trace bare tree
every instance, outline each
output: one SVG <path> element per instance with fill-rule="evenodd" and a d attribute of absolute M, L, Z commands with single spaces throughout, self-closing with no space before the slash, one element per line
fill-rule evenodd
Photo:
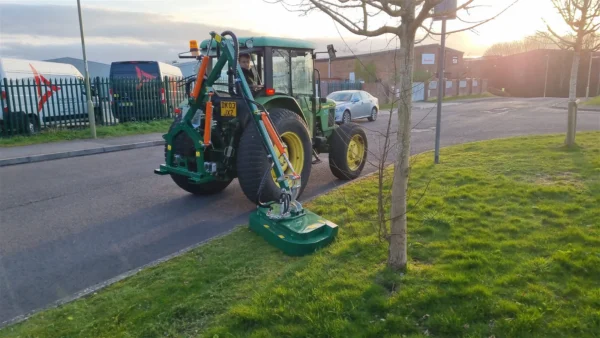
<path fill-rule="evenodd" d="M 414 49 L 417 32 L 421 29 L 425 31 L 425 36 L 442 34 L 433 30 L 433 9 L 445 0 L 284 0 L 273 0 L 268 2 L 282 4 L 287 10 L 301 13 L 305 15 L 314 10 L 324 13 L 351 33 L 367 37 L 374 37 L 390 34 L 399 38 L 400 42 L 399 59 L 401 60 L 398 111 L 397 151 L 392 182 L 389 243 L 388 266 L 397 270 L 406 268 L 407 262 L 407 194 L 409 171 L 410 141 L 413 75 Z M 467 27 L 447 33 L 449 34 L 469 30 L 492 20 L 506 10 L 509 6 L 499 13 L 484 20 L 472 22 L 461 19 L 461 14 L 473 9 L 477 0 L 465 0 L 456 10 L 457 17 L 461 22 L 467 23 Z"/>
<path fill-rule="evenodd" d="M 576 94 L 579 65 L 582 52 L 591 52 L 600 50 L 600 41 L 595 40 L 597 33 L 600 29 L 600 0 L 552 0 L 552 3 L 568 26 L 570 31 L 567 36 L 561 35 L 545 21 L 548 32 L 540 32 L 540 35 L 551 41 L 562 49 L 573 50 L 573 56 L 569 94 L 569 105 L 567 127 L 567 132 L 565 144 L 570 147 L 575 145 L 575 140 L 577 116 Z"/>

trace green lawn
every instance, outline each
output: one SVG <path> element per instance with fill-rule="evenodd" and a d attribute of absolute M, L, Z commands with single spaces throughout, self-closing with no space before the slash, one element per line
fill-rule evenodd
<path fill-rule="evenodd" d="M 583 103 L 583 105 L 592 106 L 600 106 L 600 96 L 596 96 L 596 97 L 591 98 Z"/>
<path fill-rule="evenodd" d="M 287 258 L 244 227 L 168 262 L 146 270 L 88 297 L 36 315 L 26 321 L 1 330 L 0 337 L 442 337 L 599 337 L 600 327 L 600 153 L 599 132 L 578 133 L 579 148 L 565 151 L 563 135 L 528 137 L 473 143 L 441 149 L 441 165 L 433 165 L 431 152 L 416 156 L 411 170 L 409 226 L 409 269 L 401 275 L 385 268 L 387 247 L 375 237 L 376 186 L 374 177 L 358 181 L 312 201 L 307 207 L 342 226 L 338 238 L 332 245 L 313 255 L 300 258 Z"/>
<path fill-rule="evenodd" d="M 87 127 L 86 129 L 52 129 L 44 131 L 36 135 L 30 136 L 17 136 L 0 138 L 0 147 L 10 147 L 71 140 L 92 138 L 90 131 Z M 97 126 L 96 133 L 98 138 L 114 137 L 152 133 L 166 133 L 172 122 L 171 118 L 166 120 L 162 120 L 146 122 L 133 122 L 121 123 L 114 126 Z"/>

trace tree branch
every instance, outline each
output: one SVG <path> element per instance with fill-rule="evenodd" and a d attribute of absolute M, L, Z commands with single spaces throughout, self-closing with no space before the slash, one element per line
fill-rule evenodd
<path fill-rule="evenodd" d="M 480 22 L 470 27 L 465 28 L 452 31 L 445 33 L 448 34 L 452 34 L 465 31 L 471 30 L 482 25 L 495 19 L 505 12 L 517 3 L 520 0 L 514 0 L 511 4 L 495 15 L 494 16 Z M 435 32 L 430 29 L 429 29 L 421 24 L 421 28 L 425 29 L 429 34 L 434 35 L 442 35 L 441 32 Z"/>
<path fill-rule="evenodd" d="M 397 28 L 385 25 L 375 30 L 362 29 L 346 17 L 338 13 L 334 12 L 328 7 L 321 4 L 321 0 L 310 0 L 311 3 L 318 9 L 322 11 L 345 28 L 352 33 L 357 35 L 361 35 L 371 37 L 378 36 L 389 33 L 393 34 L 397 34 Z M 362 27 L 369 27 L 366 20 Z"/>

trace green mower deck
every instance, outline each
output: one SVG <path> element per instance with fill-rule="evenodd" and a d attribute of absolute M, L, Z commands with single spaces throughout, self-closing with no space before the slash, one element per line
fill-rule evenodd
<path fill-rule="evenodd" d="M 316 250 L 325 246 L 332 242 L 338 233 L 338 226 L 305 209 L 301 215 L 280 219 L 272 219 L 267 216 L 268 208 L 258 206 L 257 210 L 250 215 L 250 229 L 257 233 L 271 244 L 278 248 L 286 254 L 292 256 L 301 256 L 312 253 Z"/>

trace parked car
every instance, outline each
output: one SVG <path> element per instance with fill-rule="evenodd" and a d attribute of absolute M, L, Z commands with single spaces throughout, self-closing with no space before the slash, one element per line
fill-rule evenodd
<path fill-rule="evenodd" d="M 362 90 L 344 90 L 331 93 L 326 97 L 336 102 L 335 121 L 338 123 L 347 123 L 355 119 L 366 118 L 370 121 L 375 121 L 379 110 L 379 106 L 378 99 L 367 92 Z"/>

